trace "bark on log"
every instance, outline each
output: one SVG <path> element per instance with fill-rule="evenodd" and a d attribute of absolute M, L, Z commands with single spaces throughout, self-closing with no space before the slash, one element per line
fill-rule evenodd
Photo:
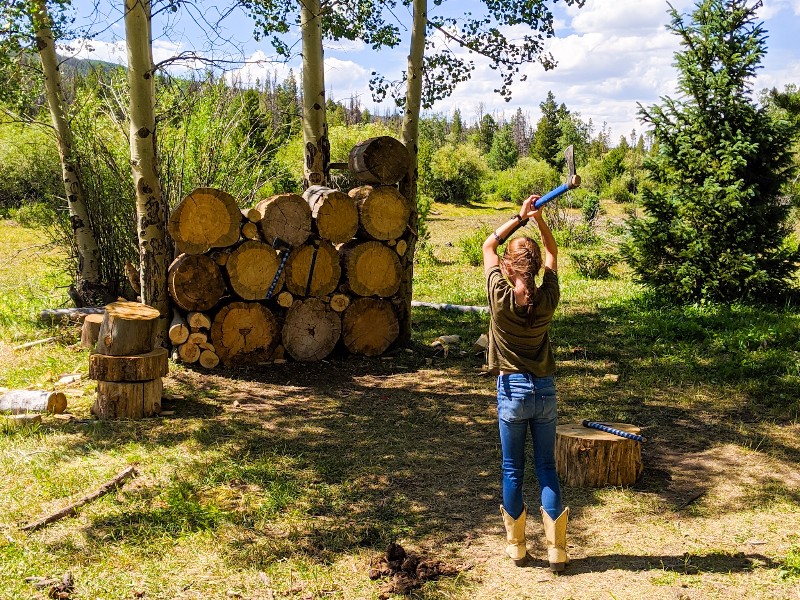
<path fill-rule="evenodd" d="M 81 307 L 81 308 L 47 309 L 40 311 L 38 320 L 49 323 L 53 323 L 64 320 L 83 321 L 88 314 L 103 314 L 105 309 L 102 307 Z"/>
<path fill-rule="evenodd" d="M 112 356 L 101 354 L 94 354 L 90 356 L 89 369 L 89 378 L 102 381 L 121 382 L 135 382 L 148 381 L 165 376 L 168 372 L 168 356 L 166 348 L 158 348 L 148 353 L 130 356 Z"/>
<path fill-rule="evenodd" d="M 398 290 L 402 273 L 399 257 L 395 251 L 379 241 L 369 241 L 365 242 L 353 241 L 340 246 L 348 289 L 359 296 L 374 296 L 388 297 L 394 295 Z"/>
<path fill-rule="evenodd" d="M 147 353 L 154 349 L 154 342 L 158 320 L 160 316 L 159 311 L 151 307 L 140 303 L 124 301 L 107 304 L 96 347 L 96 353 L 115 356 L 127 356 Z"/>
<path fill-rule="evenodd" d="M 225 283 L 219 267 L 215 261 L 206 255 L 196 255 L 182 254 L 176 258 L 170 266 L 168 273 L 168 283 L 170 294 L 177 305 L 187 311 L 207 311 L 217 304 L 225 292 Z"/>
<path fill-rule="evenodd" d="M 177 252 L 191 254 L 201 254 L 212 248 L 227 247 L 239 241 L 242 215 L 233 196 L 223 191 L 211 188 L 197 188 L 175 207 L 169 219 L 168 230 L 175 243 Z"/>
<path fill-rule="evenodd" d="M 47 412 L 55 414 L 63 413 L 66 409 L 67 405 L 67 400 L 65 394 L 61 392 L 36 390 L 13 390 L 0 395 L 0 412 L 14 414 L 22 414 L 30 412 Z"/>
<path fill-rule="evenodd" d="M 255 362 L 266 359 L 280 340 L 277 322 L 273 314 L 264 305 L 254 302 L 232 302 L 221 309 L 214 319 L 211 330 L 211 339 L 221 362 L 227 365 L 246 359 L 251 359 Z"/>
<path fill-rule="evenodd" d="M 97 397 L 91 409 L 92 413 L 100 419 L 138 419 L 151 416 L 160 412 L 163 387 L 161 377 L 150 381 L 140 382 L 117 382 L 97 381 Z"/>
<path fill-rule="evenodd" d="M 303 361 L 321 360 L 331 353 L 340 338 L 342 329 L 341 316 L 330 308 L 318 298 L 310 298 L 303 301 L 296 302 L 288 312 L 286 318 L 282 333 L 282 341 L 286 351 L 296 360 Z"/>
<path fill-rule="evenodd" d="M 178 311 L 173 311 L 173 317 L 168 332 L 168 337 L 173 345 L 181 344 L 187 341 L 190 332 L 189 327 L 186 321 Z"/>
<path fill-rule="evenodd" d="M 348 162 L 349 169 L 357 179 L 366 183 L 389 185 L 397 183 L 408 172 L 409 162 L 409 155 L 405 146 L 398 140 L 389 136 L 381 136 L 365 140 L 354 146 L 350 152 Z"/>
<path fill-rule="evenodd" d="M 103 319 L 103 314 L 91 314 L 86 316 L 83 323 L 81 333 L 81 340 L 80 344 L 82 348 L 94 349 L 98 339 L 100 329 Z"/>
<path fill-rule="evenodd" d="M 232 252 L 225 266 L 232 289 L 239 297 L 245 300 L 259 300 L 267 298 L 267 294 L 280 265 L 280 259 L 276 250 L 264 242 L 250 240 L 245 242 Z M 283 285 L 286 275 L 282 272 L 272 293 L 276 295 Z"/>
<path fill-rule="evenodd" d="M 306 201 L 299 195 L 286 193 L 273 196 L 258 203 L 256 207 L 264 215 L 259 224 L 263 238 L 271 246 L 277 238 L 294 247 L 304 243 L 308 238 L 311 232 L 311 211 Z"/>
<path fill-rule="evenodd" d="M 211 320 L 209 316 L 201 312 L 194 311 L 187 314 L 187 322 L 190 327 L 205 329 L 210 329 L 211 325 Z"/>
<path fill-rule="evenodd" d="M 411 209 L 409 202 L 400 193 L 396 187 L 390 186 L 363 186 L 350 190 L 349 195 L 356 200 L 359 213 L 359 236 L 371 238 L 377 240 L 390 240 L 402 236 L 408 226 Z"/>
<path fill-rule="evenodd" d="M 191 364 L 198 361 L 202 351 L 196 344 L 187 342 L 178 346 L 178 356 L 181 361 L 187 364 Z"/>
<path fill-rule="evenodd" d="M 565 485 L 580 487 L 626 486 L 634 484 L 643 471 L 643 464 L 641 456 L 641 446 L 639 442 L 601 431 L 584 427 L 578 423 L 557 426 L 556 453 L 556 462 L 558 474 Z M 639 434 L 641 428 L 625 423 L 609 423 L 610 426 L 630 433 Z"/>
<path fill-rule="evenodd" d="M 353 301 L 344 313 L 342 325 L 342 338 L 345 346 L 351 353 L 369 356 L 377 356 L 381 354 L 396 340 L 399 333 L 399 326 L 396 314 L 389 300 L 372 298 L 360 298 Z"/>
<path fill-rule="evenodd" d="M 339 283 L 341 276 L 340 256 L 332 243 L 326 240 L 315 240 L 293 249 L 288 257 L 285 268 L 286 280 L 286 288 L 295 296 L 322 296 L 332 293 Z"/>
<path fill-rule="evenodd" d="M 319 236 L 330 241 L 334 244 L 343 243 L 354 237 L 358 228 L 359 215 L 355 200 L 344 192 L 323 186 L 312 186 L 303 193 L 303 197 L 309 205 Z"/>

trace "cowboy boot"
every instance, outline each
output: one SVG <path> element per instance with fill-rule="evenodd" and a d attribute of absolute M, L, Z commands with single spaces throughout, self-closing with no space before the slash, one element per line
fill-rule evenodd
<path fill-rule="evenodd" d="M 551 572 L 562 572 L 569 561 L 566 550 L 566 531 L 569 511 L 566 507 L 556 520 L 553 520 L 547 513 L 543 507 L 541 507 L 541 512 L 543 520 L 546 540 L 548 547 L 548 556 Z"/>
<path fill-rule="evenodd" d="M 524 561 L 527 555 L 525 532 L 527 510 L 527 506 L 523 505 L 523 511 L 517 519 L 513 519 L 505 510 L 501 504 L 501 511 L 506 531 L 507 542 L 506 551 L 507 555 L 511 558 L 519 565 Z"/>

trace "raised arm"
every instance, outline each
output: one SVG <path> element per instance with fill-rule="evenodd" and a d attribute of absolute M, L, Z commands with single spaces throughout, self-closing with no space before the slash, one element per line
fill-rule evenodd
<path fill-rule="evenodd" d="M 540 196 L 536 195 L 532 195 L 523 202 L 519 212 L 500 226 L 491 234 L 485 240 L 482 247 L 483 257 L 484 273 L 488 272 L 490 269 L 499 264 L 499 258 L 497 254 L 497 248 L 517 229 L 528 221 L 528 215 L 533 208 L 533 204 Z"/>

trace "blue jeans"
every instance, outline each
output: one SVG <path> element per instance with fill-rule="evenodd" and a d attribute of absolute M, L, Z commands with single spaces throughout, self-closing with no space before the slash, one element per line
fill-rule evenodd
<path fill-rule="evenodd" d="M 500 375 L 497 380 L 498 414 L 502 453 L 502 483 L 503 505 L 507 513 L 515 519 L 521 515 L 523 508 L 523 485 L 525 462 L 525 443 L 529 428 L 532 436 L 535 470 L 541 492 L 541 505 L 552 519 L 557 519 L 563 510 L 560 487 L 555 464 L 555 447 L 557 416 L 557 403 L 555 386 L 553 377 L 538 378 L 529 373 L 511 373 Z"/>

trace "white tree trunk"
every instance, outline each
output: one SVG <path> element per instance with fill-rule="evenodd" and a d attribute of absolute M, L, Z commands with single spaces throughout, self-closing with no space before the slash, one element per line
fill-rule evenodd
<path fill-rule="evenodd" d="M 304 156 L 304 188 L 316 185 L 327 185 L 330 154 L 326 113 L 323 48 L 322 41 L 320 0 L 301 0 L 302 59 L 303 117 Z"/>
<path fill-rule="evenodd" d="M 140 259 L 140 277 L 142 302 L 158 310 L 161 315 L 157 327 L 157 346 L 167 339 L 169 307 L 167 289 L 167 272 L 169 261 L 166 232 L 167 218 L 167 208 L 157 173 L 156 156 L 154 101 L 154 82 L 151 31 L 151 2 L 147 0 L 125 0 L 125 25 L 128 56 L 128 78 L 130 90 L 130 146 L 132 173 L 135 187 L 137 211 L 137 224 Z"/>
<path fill-rule="evenodd" d="M 405 109 L 401 136 L 401 140 L 408 150 L 409 156 L 409 169 L 407 174 L 400 182 L 400 191 L 408 200 L 412 211 L 410 218 L 410 231 L 407 237 L 407 249 L 402 262 L 403 272 L 398 295 L 402 302 L 399 312 L 399 323 L 400 327 L 399 342 L 403 345 L 409 345 L 411 338 L 411 306 L 413 287 L 413 261 L 417 238 L 416 234 L 418 223 L 417 199 L 418 157 L 418 130 L 423 80 L 422 70 L 424 54 L 427 20 L 427 0 L 413 0 L 413 25 L 407 71 L 407 85 Z"/>
<path fill-rule="evenodd" d="M 67 202 L 79 260 L 78 279 L 93 284 L 100 283 L 100 253 L 90 222 L 84 194 L 72 148 L 72 132 L 65 113 L 58 59 L 51 27 L 51 19 L 45 0 L 37 0 L 34 5 L 32 19 L 36 32 L 35 36 L 44 74 L 46 95 L 49 109 L 57 139 Z"/>

